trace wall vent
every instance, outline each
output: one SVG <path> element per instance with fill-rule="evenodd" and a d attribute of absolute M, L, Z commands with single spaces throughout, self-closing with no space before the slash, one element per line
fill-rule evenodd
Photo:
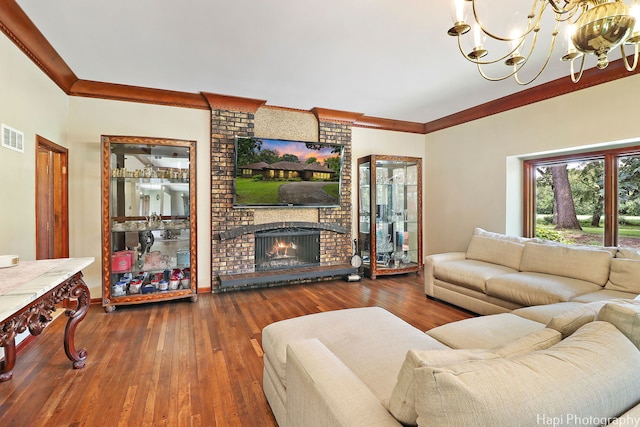
<path fill-rule="evenodd" d="M 2 146 L 19 152 L 24 152 L 24 133 L 10 127 L 2 123 L 1 128 L 2 142 Z"/>

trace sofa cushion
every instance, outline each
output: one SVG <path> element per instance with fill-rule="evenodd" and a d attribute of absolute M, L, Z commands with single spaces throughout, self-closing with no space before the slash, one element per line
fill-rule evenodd
<path fill-rule="evenodd" d="M 389 411 L 399 421 L 408 425 L 417 425 L 417 415 L 415 407 L 415 390 L 414 369 L 423 366 L 437 367 L 466 362 L 494 359 L 500 357 L 508 357 L 548 348 L 560 341 L 561 337 L 557 331 L 549 329 L 543 329 L 531 333 L 514 341 L 495 351 L 472 349 L 431 350 L 423 351 L 409 350 L 398 375 L 398 380 L 393 390 L 388 406 Z"/>
<path fill-rule="evenodd" d="M 573 247 L 566 245 L 551 245 L 528 242 L 524 246 L 520 267 L 520 271 L 542 273 L 567 277 L 587 281 L 604 286 L 608 279 L 610 267 L 610 262 L 612 258 L 611 252 L 603 249 L 587 249 L 583 247 Z"/>
<path fill-rule="evenodd" d="M 473 425 L 478 427 L 511 426 L 532 426 L 540 423 L 541 418 L 564 420 L 565 425 L 577 425 L 578 419 L 581 425 L 600 426 L 603 419 L 616 417 L 635 404 L 640 398 L 640 351 L 611 324 L 604 322 L 593 322 L 584 326 L 576 333 L 548 349 L 508 358 L 503 358 L 451 365 L 444 367 L 422 367 L 415 369 L 416 393 L 416 409 L 419 425 L 433 425 L 439 427 Z"/>
<path fill-rule="evenodd" d="M 482 261 L 467 259 L 462 260 L 446 261 L 434 265 L 434 271 L 433 275 L 437 279 L 471 289 L 484 293 L 486 280 L 493 277 L 516 272 L 517 270 L 501 265 L 489 263 Z"/>
<path fill-rule="evenodd" d="M 530 306 L 517 309 L 512 311 L 512 313 L 522 317 L 542 323 L 547 324 L 553 317 L 557 315 L 578 307 L 580 307 L 584 304 L 578 302 L 571 301 L 567 302 L 563 302 L 551 304 Z"/>
<path fill-rule="evenodd" d="M 605 304 L 605 301 L 591 302 L 593 303 L 581 304 L 579 307 L 566 311 L 555 316 L 547 323 L 547 328 L 555 329 L 561 333 L 563 338 L 565 338 L 571 335 L 585 324 L 594 321 L 600 310 Z"/>
<path fill-rule="evenodd" d="M 524 248 L 524 244 L 515 242 L 476 235 L 473 235 L 466 253 L 466 258 L 505 266 L 518 271 L 522 253 Z"/>
<path fill-rule="evenodd" d="M 640 294 L 640 259 L 630 259 L 616 258 L 611 260 L 611 266 L 609 280 L 605 286 L 605 289 Z"/>
<path fill-rule="evenodd" d="M 562 276 L 531 272 L 521 272 L 494 277 L 487 280 L 486 285 L 486 293 L 491 296 L 517 303 L 523 306 L 530 306 L 556 303 L 569 301 L 579 295 L 603 289 L 599 286 L 591 282 Z"/>
<path fill-rule="evenodd" d="M 619 301 L 606 303 L 599 312 L 596 318 L 597 320 L 611 323 L 627 337 L 632 342 L 640 349 L 640 301 L 636 300 L 629 300 L 627 301 Z"/>
<path fill-rule="evenodd" d="M 589 293 L 576 296 L 570 301 L 582 303 L 587 303 L 599 301 L 608 301 L 618 299 L 632 299 L 637 296 L 637 294 L 625 292 L 609 290 L 604 288 L 597 291 Z"/>
<path fill-rule="evenodd" d="M 427 334 L 451 348 L 481 349 L 490 350 L 502 347 L 526 335 L 544 328 L 544 324 L 525 319 L 510 313 L 502 313 L 472 318 L 453 322 L 430 329 Z"/>

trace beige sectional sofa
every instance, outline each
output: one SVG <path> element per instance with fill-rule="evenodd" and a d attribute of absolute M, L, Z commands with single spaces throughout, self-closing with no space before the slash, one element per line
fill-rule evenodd
<path fill-rule="evenodd" d="M 476 228 L 466 251 L 431 255 L 426 258 L 425 269 L 425 295 L 459 306 L 479 314 L 491 314 L 510 311 L 521 307 L 568 302 L 581 303 L 614 299 L 635 298 L 640 292 L 640 250 L 632 248 L 611 248 L 575 246 L 499 234 Z"/>
<path fill-rule="evenodd" d="M 309 315 L 274 323 L 263 329 L 264 368 L 263 385 L 265 394 L 280 427 L 381 426 L 521 426 L 554 425 L 563 426 L 640 425 L 640 301 L 617 300 L 580 304 L 558 303 L 468 319 L 440 326 L 424 333 L 382 309 L 373 307 L 342 310 Z"/>

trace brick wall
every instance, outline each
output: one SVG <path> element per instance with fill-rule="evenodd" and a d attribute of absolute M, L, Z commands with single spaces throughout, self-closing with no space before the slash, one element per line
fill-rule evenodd
<path fill-rule="evenodd" d="M 212 198 L 211 205 L 212 227 L 211 245 L 212 259 L 212 292 L 220 291 L 219 275 L 254 272 L 254 234 L 246 234 L 230 239 L 220 239 L 220 234 L 241 227 L 254 225 L 254 210 L 249 208 L 233 208 L 234 136 L 249 137 L 254 136 L 255 117 L 253 113 L 212 108 L 211 113 L 211 178 Z M 318 208 L 319 223 L 332 224 L 351 230 L 351 125 L 342 123 L 320 122 L 318 128 L 318 142 L 338 143 L 344 145 L 344 166 L 342 172 L 341 200 L 339 208 Z M 321 265 L 332 265 L 346 262 L 351 254 L 351 233 L 337 233 L 330 230 L 322 230 L 320 245 L 321 256 L 320 261 Z M 295 217 L 286 219 L 296 221 Z"/>

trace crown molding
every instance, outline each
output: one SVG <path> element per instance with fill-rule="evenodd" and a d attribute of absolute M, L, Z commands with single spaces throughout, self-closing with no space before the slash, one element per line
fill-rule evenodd
<path fill-rule="evenodd" d="M 327 122 L 345 124 L 352 124 L 361 117 L 364 115 L 362 113 L 346 112 L 347 111 L 336 110 L 314 107 L 311 111 L 317 118 L 319 122 Z"/>
<path fill-rule="evenodd" d="M 107 99 L 134 102 L 198 109 L 209 109 L 209 105 L 207 101 L 201 94 L 164 90 L 118 84 L 100 82 L 85 80 L 78 80 L 72 85 L 69 95 L 76 96 Z"/>
<path fill-rule="evenodd" d="M 245 112 L 248 113 L 254 113 L 262 106 L 266 104 L 266 100 L 262 100 L 247 98 L 203 92 L 202 91 L 202 96 L 206 99 L 211 109 L 221 109 Z"/>
<path fill-rule="evenodd" d="M 77 77 L 53 47 L 14 0 L 1 0 L 0 5 L 0 30 L 28 57 L 57 85 L 68 95 L 70 88 L 78 79 Z"/>
<path fill-rule="evenodd" d="M 354 127 L 377 129 L 378 130 L 388 130 L 410 133 L 425 134 L 425 125 L 422 123 L 389 119 L 376 117 L 362 116 L 356 120 L 353 124 Z"/>
<path fill-rule="evenodd" d="M 555 97 L 634 75 L 640 72 L 640 66 L 633 72 L 627 71 L 622 58 L 611 62 L 606 69 L 600 70 L 595 67 L 585 70 L 582 77 L 578 83 L 573 83 L 569 76 L 564 77 L 536 86 L 527 89 L 517 93 L 476 106 L 442 118 L 424 124 L 424 133 L 426 134 L 472 121 Z"/>

